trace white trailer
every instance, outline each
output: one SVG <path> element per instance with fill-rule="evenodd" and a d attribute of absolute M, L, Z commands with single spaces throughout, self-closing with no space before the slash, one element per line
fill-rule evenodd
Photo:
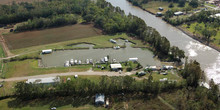
<path fill-rule="evenodd" d="M 47 54 L 52 53 L 52 49 L 48 49 L 46 50 L 42 50 L 42 54 Z"/>
<path fill-rule="evenodd" d="M 137 62 L 138 60 L 137 56 L 136 58 L 129 58 L 128 62 L 129 61 Z"/>

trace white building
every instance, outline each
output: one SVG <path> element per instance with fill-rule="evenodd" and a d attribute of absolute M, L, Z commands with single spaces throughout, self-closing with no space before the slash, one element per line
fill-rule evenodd
<path fill-rule="evenodd" d="M 110 68 L 115 71 L 120 70 L 122 69 L 122 65 L 120 64 L 110 64 Z"/>
<path fill-rule="evenodd" d="M 163 66 L 163 69 L 165 69 L 169 70 L 175 68 L 172 66 Z"/>
<path fill-rule="evenodd" d="M 150 69 L 154 71 L 157 70 L 157 66 L 148 66 L 144 69 L 148 70 L 146 69 Z"/>
<path fill-rule="evenodd" d="M 39 78 L 33 79 L 29 79 L 25 82 L 27 83 L 30 84 L 28 83 L 37 84 L 51 84 L 55 83 L 60 82 L 60 77 L 48 77 L 46 78 Z"/>
<path fill-rule="evenodd" d="M 42 54 L 47 54 L 52 53 L 52 49 L 48 49 L 46 50 L 42 50 Z"/>

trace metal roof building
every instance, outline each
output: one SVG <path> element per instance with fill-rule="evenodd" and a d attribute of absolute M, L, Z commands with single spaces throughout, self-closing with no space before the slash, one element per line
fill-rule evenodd
<path fill-rule="evenodd" d="M 98 105 L 104 105 L 105 103 L 105 98 L 104 94 L 99 94 L 101 93 L 97 94 L 96 93 L 95 100 L 95 104 Z"/>
<path fill-rule="evenodd" d="M 50 84 L 58 82 L 60 82 L 60 77 L 50 77 L 46 78 L 42 78 L 30 79 L 27 80 L 26 83 L 39 84 Z"/>

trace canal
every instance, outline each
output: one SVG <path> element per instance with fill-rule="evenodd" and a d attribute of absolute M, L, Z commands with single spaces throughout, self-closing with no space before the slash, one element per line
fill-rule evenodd
<path fill-rule="evenodd" d="M 128 61 L 129 58 L 133 58 L 137 57 L 140 64 L 145 67 L 148 65 L 152 65 L 161 66 L 161 62 L 152 57 L 154 56 L 152 52 L 146 49 L 136 48 L 131 47 L 131 44 L 133 43 L 126 42 L 123 40 L 117 40 L 117 44 L 121 46 L 126 45 L 126 48 L 115 49 L 111 48 L 101 49 L 93 49 L 93 46 L 95 45 L 87 44 L 80 44 L 73 46 L 76 47 L 87 47 L 90 49 L 71 50 L 55 51 L 51 54 L 41 55 L 42 61 L 42 65 L 45 67 L 63 67 L 65 62 L 71 60 L 69 59 L 80 60 L 83 62 L 81 63 L 86 63 L 87 58 L 88 59 L 92 59 L 94 61 L 92 62 L 97 62 L 101 60 L 101 58 L 103 58 L 107 56 L 109 56 L 109 59 L 110 63 L 114 59 L 118 62 Z"/>
<path fill-rule="evenodd" d="M 181 49 L 185 51 L 186 56 L 190 57 L 188 58 L 190 59 L 194 59 L 198 61 L 201 65 L 202 68 L 205 72 L 208 79 L 214 79 L 215 83 L 220 84 L 220 53 L 217 51 L 205 45 L 204 45 L 197 41 L 191 38 L 187 35 L 182 32 L 176 28 L 168 24 L 160 18 L 158 18 L 151 14 L 139 8 L 134 6 L 125 0 L 106 0 L 106 1 L 111 3 L 113 6 L 117 6 L 121 8 L 127 15 L 130 13 L 133 15 L 137 16 L 144 20 L 147 25 L 152 27 L 156 29 L 162 36 L 164 36 L 170 41 L 171 45 L 177 46 Z"/>

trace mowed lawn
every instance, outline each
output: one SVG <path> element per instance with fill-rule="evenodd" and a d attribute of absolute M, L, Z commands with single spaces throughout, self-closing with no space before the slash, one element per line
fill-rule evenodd
<path fill-rule="evenodd" d="M 187 24 L 183 24 L 182 26 L 183 28 L 188 30 L 190 32 L 195 34 L 193 35 L 202 36 L 202 30 L 205 29 L 205 24 L 203 23 L 194 22 L 190 24 L 189 28 L 187 28 Z M 212 36 L 211 38 L 211 42 L 209 43 L 212 43 L 218 47 L 220 47 L 220 31 L 217 29 L 215 29 L 217 32 L 216 36 Z M 196 31 L 195 28 L 197 25 L 201 27 L 200 31 Z M 212 27 L 208 27 L 213 30 L 215 28 Z"/>
<path fill-rule="evenodd" d="M 72 48 L 74 47 L 70 45 L 72 44 L 83 43 L 83 42 L 90 43 L 95 45 L 94 48 L 108 48 L 117 45 L 110 42 L 109 43 L 109 39 L 114 39 L 121 38 L 128 39 L 128 40 L 133 42 L 137 44 L 133 45 L 135 44 L 132 44 L 133 47 L 149 47 L 149 45 L 145 45 L 140 41 L 142 40 L 138 40 L 131 37 L 128 37 L 124 32 L 123 34 L 109 35 L 101 35 L 90 37 L 77 39 L 65 41 L 56 43 L 48 44 L 43 45 L 35 46 L 24 48 L 12 50 L 10 51 L 15 54 L 19 54 L 28 52 L 32 52 L 41 50 L 46 49 L 65 49 Z"/>
<path fill-rule="evenodd" d="M 38 60 L 29 59 L 29 60 L 20 61 L 8 62 L 5 67 L 4 69 L 5 73 L 5 78 L 14 77 L 31 76 L 36 75 L 47 74 L 54 73 L 58 73 L 75 72 L 86 71 L 93 67 L 91 66 L 93 65 L 87 65 L 73 66 L 68 68 L 66 67 L 48 68 L 44 68 L 38 67 Z"/>
<path fill-rule="evenodd" d="M 71 40 L 76 39 L 83 38 L 100 35 L 102 34 L 101 30 L 94 28 L 92 24 L 87 25 L 77 24 L 76 25 L 64 26 L 65 27 L 54 28 L 42 30 L 30 31 L 18 33 L 11 33 L 7 35 L 4 36 L 5 39 L 10 50 L 24 48 L 34 46 L 42 45 L 47 44 L 54 43 Z"/>

